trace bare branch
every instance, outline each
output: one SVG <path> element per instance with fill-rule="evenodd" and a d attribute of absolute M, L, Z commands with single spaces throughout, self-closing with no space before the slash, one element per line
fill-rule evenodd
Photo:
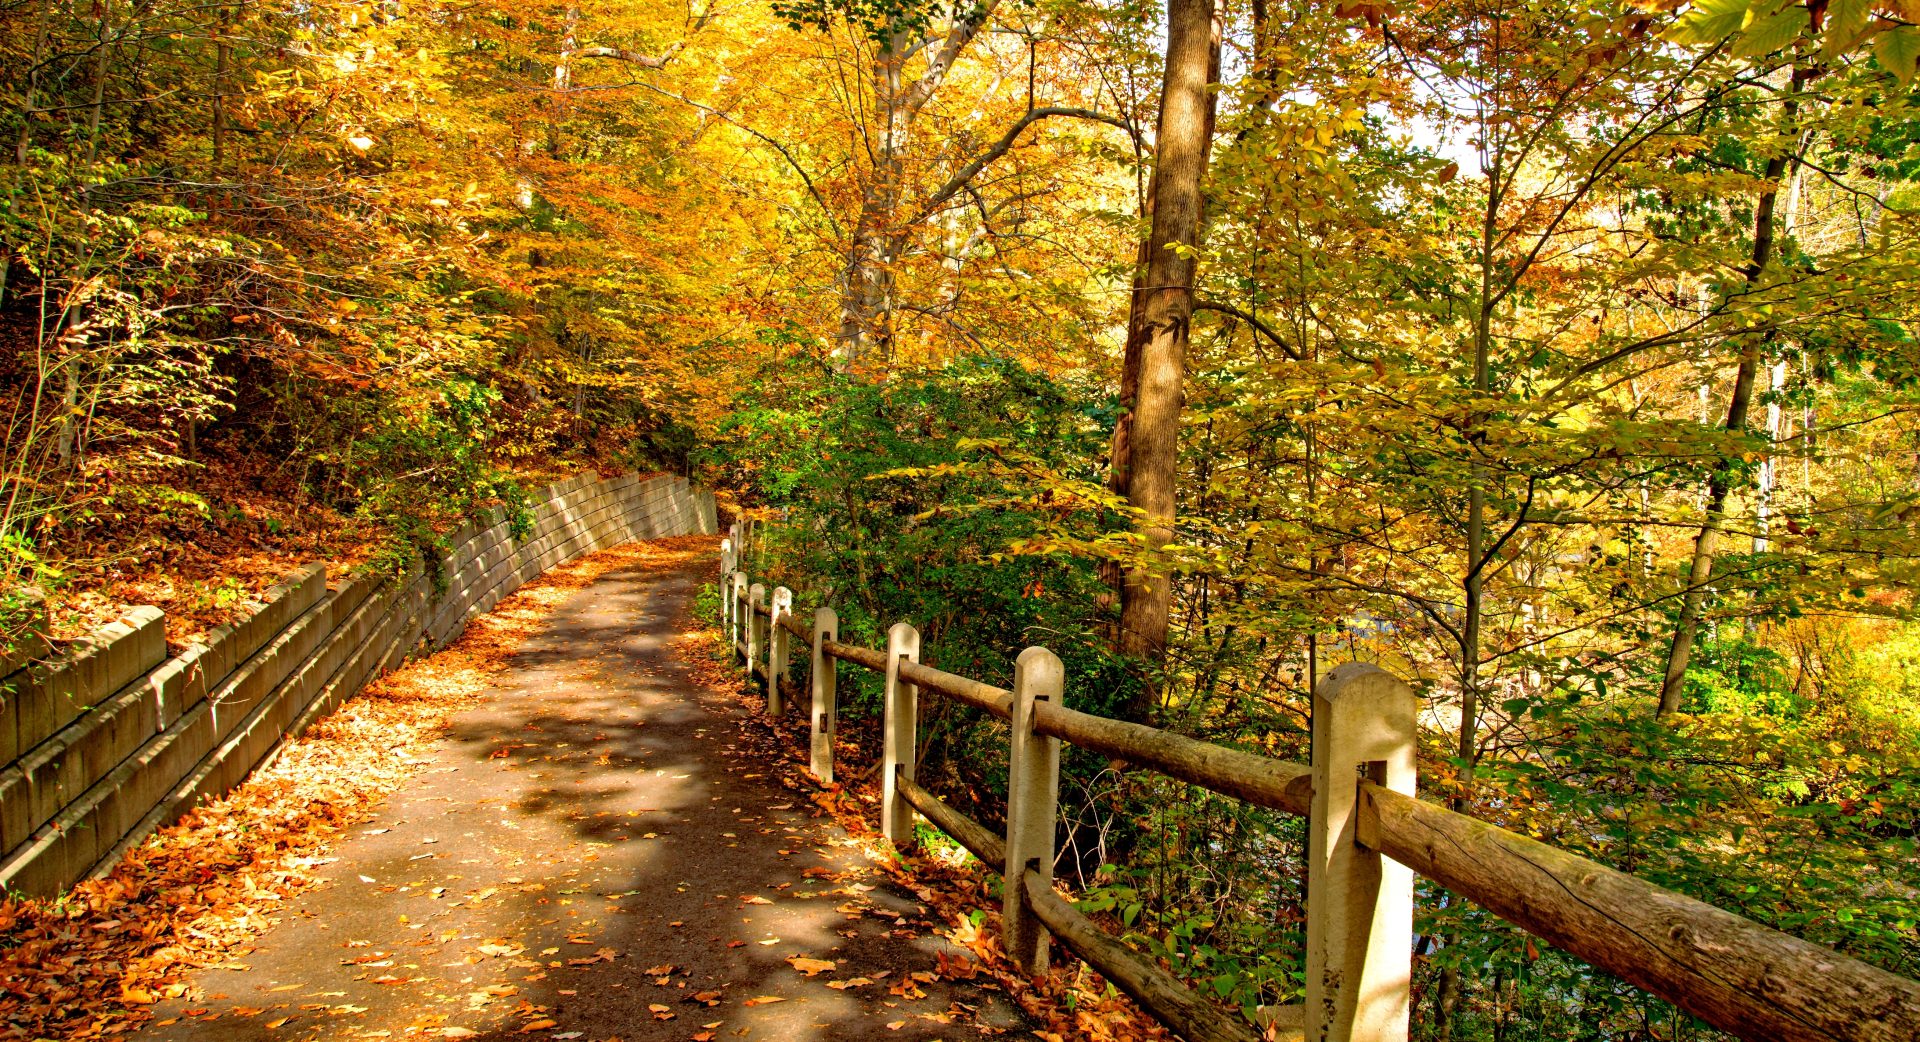
<path fill-rule="evenodd" d="M 1042 119 L 1057 116 L 1089 120 L 1114 126 L 1132 135 L 1136 133 L 1131 124 L 1120 118 L 1092 110 L 1065 106 L 1048 106 L 1030 110 L 1011 126 L 995 144 L 960 168 L 947 182 L 929 196 L 913 223 L 924 220 L 960 191 L 989 164 L 1009 152 L 1025 129 Z"/>
<path fill-rule="evenodd" d="M 1229 305 L 1208 301 L 1195 301 L 1191 306 L 1193 311 L 1211 311 L 1227 315 L 1244 322 L 1277 346 L 1290 358 L 1296 361 L 1304 360 L 1304 352 L 1299 348 L 1290 344 L 1275 331 L 1251 314 Z"/>
<path fill-rule="evenodd" d="M 608 58 L 631 63 L 643 68 L 656 69 L 663 68 L 678 52 L 681 46 L 677 44 L 663 55 L 655 56 L 621 48 L 602 46 L 581 48 L 571 56 L 576 59 L 595 58 Z"/>

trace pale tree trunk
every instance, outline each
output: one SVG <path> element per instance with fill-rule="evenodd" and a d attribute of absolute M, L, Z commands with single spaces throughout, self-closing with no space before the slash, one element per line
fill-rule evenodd
<path fill-rule="evenodd" d="M 39 69 L 44 58 L 52 0 L 42 0 L 35 14 L 35 42 L 31 57 L 32 61 L 23 100 L 21 125 L 16 144 L 16 163 L 25 164 L 31 143 L 34 118 L 40 111 L 36 105 L 40 78 Z"/>
<path fill-rule="evenodd" d="M 102 0 L 98 25 L 98 42 L 93 75 L 93 90 L 88 121 L 88 145 L 85 166 L 90 170 L 97 158 L 100 128 L 103 120 L 105 92 L 110 69 L 111 45 L 111 0 Z"/>
<path fill-rule="evenodd" d="M 894 264 L 905 250 L 911 231 L 902 224 L 907 154 L 916 117 L 944 83 L 958 59 L 992 17 L 998 0 L 992 0 L 954 20 L 942 39 L 916 43 L 902 26 L 879 41 L 870 76 L 875 103 L 877 140 L 872 143 L 873 168 L 863 188 L 860 212 L 848 248 L 847 265 L 841 280 L 836 363 L 845 370 L 872 359 L 891 360 L 894 350 Z M 910 55 L 923 51 L 929 55 L 925 68 L 917 78 L 908 80 L 906 68 Z"/>
<path fill-rule="evenodd" d="M 874 84 L 883 123 L 882 136 L 874 155 L 874 169 L 863 192 L 861 208 L 850 244 L 840 306 L 839 357 L 845 367 L 870 359 L 890 360 L 893 352 L 892 306 L 894 297 L 893 263 L 897 238 L 891 226 L 900 205 L 903 149 L 908 127 L 897 107 L 898 67 L 882 61 L 875 67 Z"/>
<path fill-rule="evenodd" d="M 83 169 L 90 175 L 97 157 L 112 47 L 111 0 L 103 0 L 100 6 L 97 33 L 98 42 L 93 71 L 93 87 L 87 126 L 87 149 Z M 77 465 L 84 447 L 81 440 L 79 359 L 70 357 L 66 361 L 62 394 L 63 414 L 56 443 L 57 462 L 63 470 Z M 92 184 L 88 183 L 81 188 L 82 209 L 89 207 Z"/>
<path fill-rule="evenodd" d="M 579 6 L 570 4 L 565 11 L 563 32 L 559 48 L 559 53 L 553 76 L 553 89 L 557 92 L 566 92 L 571 84 L 571 64 L 574 53 L 578 48 L 577 38 L 579 15 Z"/>
<path fill-rule="evenodd" d="M 1127 363 L 1134 372 L 1123 373 L 1122 386 L 1133 385 L 1135 397 L 1115 441 L 1126 443 L 1126 457 L 1114 459 L 1114 486 L 1124 487 L 1129 503 L 1143 514 L 1139 522 L 1147 556 L 1123 578 L 1117 650 L 1140 662 L 1158 659 L 1166 646 L 1172 595 L 1170 576 L 1152 559 L 1172 537 L 1177 495 L 1179 418 L 1184 402 L 1184 367 L 1188 347 L 1205 178 L 1213 122 L 1214 95 L 1210 88 L 1216 51 L 1212 0 L 1168 0 L 1166 64 L 1156 144 L 1156 163 L 1151 193 L 1153 214 L 1144 278 L 1136 287 L 1137 321 L 1130 333 Z M 1137 720 L 1151 715 L 1156 692 L 1143 684 L 1128 711 Z"/>
<path fill-rule="evenodd" d="M 1766 425 L 1768 451 L 1762 461 L 1756 493 L 1756 530 L 1752 545 L 1754 553 L 1766 553 L 1770 544 L 1770 525 L 1780 484 L 1779 458 L 1776 448 L 1783 439 L 1783 427 L 1788 423 L 1780 399 L 1788 369 L 1788 362 L 1783 357 L 1771 366 Z M 1779 217 L 1783 236 L 1791 241 L 1799 225 L 1804 185 L 1804 166 L 1795 161 L 1791 167 L 1786 209 Z M 1806 155 L 1813 142 L 1813 131 L 1801 135 L 1796 155 Z"/>
<path fill-rule="evenodd" d="M 1754 553 L 1765 553 L 1769 547 L 1770 525 L 1778 472 L 1777 456 L 1773 448 L 1780 441 L 1783 413 L 1778 394 L 1784 388 L 1787 363 L 1782 359 L 1771 366 L 1769 385 L 1770 394 L 1767 409 L 1766 430 L 1769 446 L 1767 453 L 1761 462 L 1756 493 L 1756 530 L 1751 543 Z"/>
<path fill-rule="evenodd" d="M 1815 436 L 1816 408 L 1811 394 L 1807 403 L 1803 408 L 1800 423 L 1801 489 L 1802 509 L 1808 512 L 1812 509 L 1814 495 L 1811 468 L 1815 450 Z M 1806 352 L 1802 350 L 1800 359 L 1802 378 L 1810 385 L 1813 379 L 1813 370 Z"/>
<path fill-rule="evenodd" d="M 840 306 L 839 357 L 843 367 L 875 359 L 890 361 L 893 354 L 894 262 L 901 239 L 893 225 L 902 202 L 904 154 L 910 137 L 912 119 L 903 90 L 905 51 L 912 43 L 902 31 L 886 38 L 870 72 L 879 124 L 873 169 L 863 190 L 861 207 L 850 245 Z"/>

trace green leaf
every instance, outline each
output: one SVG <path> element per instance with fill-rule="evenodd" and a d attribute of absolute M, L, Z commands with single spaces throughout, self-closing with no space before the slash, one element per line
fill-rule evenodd
<path fill-rule="evenodd" d="M 1831 0 L 1825 14 L 1822 37 L 1821 56 L 1823 60 L 1831 60 L 1858 45 L 1867 31 L 1872 0 Z"/>
<path fill-rule="evenodd" d="M 1903 83 L 1912 79 L 1916 70 L 1916 62 L 1920 62 L 1920 32 L 1913 27 L 1902 26 L 1881 34 L 1875 42 L 1874 53 L 1882 65 L 1890 71 Z"/>
<path fill-rule="evenodd" d="M 1690 44 L 1716 43 L 1740 30 L 1745 22 L 1749 6 L 1748 0 L 1702 0 L 1690 8 L 1665 35 L 1675 43 Z"/>
<path fill-rule="evenodd" d="M 1810 23 L 1809 13 L 1804 6 L 1794 3 L 1771 15 L 1757 20 L 1743 32 L 1735 48 L 1735 54 L 1741 57 L 1755 57 L 1774 53 L 1786 47 L 1799 37 Z"/>

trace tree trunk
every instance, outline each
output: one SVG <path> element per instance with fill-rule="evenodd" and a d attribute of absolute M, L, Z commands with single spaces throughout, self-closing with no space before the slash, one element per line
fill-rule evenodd
<path fill-rule="evenodd" d="M 1130 384 L 1136 395 L 1116 441 L 1127 444 L 1126 459 L 1115 459 L 1114 487 L 1124 487 L 1130 504 L 1142 511 L 1141 530 L 1149 556 L 1123 578 L 1117 650 L 1122 654 L 1142 661 L 1156 659 L 1165 649 L 1171 602 L 1171 580 L 1150 558 L 1171 539 L 1176 507 L 1179 419 L 1184 400 L 1183 380 L 1192 309 L 1192 295 L 1201 222 L 1204 180 L 1213 121 L 1214 95 L 1209 88 L 1215 52 L 1212 0 L 1167 0 L 1167 56 L 1156 145 L 1157 159 L 1151 192 L 1153 213 L 1144 279 L 1136 286 L 1137 320 L 1129 335 L 1128 361 L 1134 371 L 1122 373 L 1123 392 Z M 1128 710 L 1136 720 L 1150 716 L 1155 694 L 1144 685 Z"/>
<path fill-rule="evenodd" d="M 1705 519 L 1697 536 L 1681 605 L 1670 647 L 1657 715 L 1665 716 L 1678 710 L 1693 646 L 1697 638 L 1707 587 L 1710 582 L 1731 484 L 1731 475 L 1723 467 L 1709 480 Z M 1729 431 L 1744 431 L 1759 354 L 1756 344 L 1742 354 L 1724 428 Z M 1762 210 L 1770 210 L 1771 192 L 1763 197 Z"/>
<path fill-rule="evenodd" d="M 111 21 L 111 0 L 102 0 L 98 23 L 98 43 L 93 72 L 93 89 L 88 120 L 85 168 L 90 171 L 98 155 L 99 136 L 103 119 L 105 93 L 109 74 L 112 48 Z"/>
<path fill-rule="evenodd" d="M 1770 546 L 1770 526 L 1778 480 L 1778 460 L 1774 447 L 1780 440 L 1783 417 L 1779 394 L 1784 388 L 1787 364 L 1783 359 L 1771 365 L 1769 382 L 1770 398 L 1767 408 L 1766 432 L 1769 448 L 1761 463 L 1758 486 L 1756 492 L 1756 530 L 1752 540 L 1752 548 L 1755 553 L 1766 553 Z"/>
<path fill-rule="evenodd" d="M 39 70 L 44 58 L 52 0 L 42 0 L 35 14 L 35 41 L 23 99 L 21 124 L 16 143 L 16 163 L 25 164 L 31 143 L 34 118 L 38 113 L 37 98 L 40 79 Z"/>
<path fill-rule="evenodd" d="M 872 358 L 890 359 L 893 351 L 892 307 L 894 296 L 893 262 L 899 234 L 895 227 L 903 189 L 903 164 L 914 112 L 904 88 L 904 55 L 912 43 L 905 31 L 896 31 L 880 44 L 871 72 L 880 139 L 873 150 L 874 168 L 862 194 L 861 208 L 851 240 L 841 296 L 838 362 L 845 369 Z"/>
<path fill-rule="evenodd" d="M 216 172 L 222 169 L 228 130 L 227 97 L 227 85 L 230 77 L 232 22 L 231 12 L 224 7 L 216 11 L 218 34 L 212 120 L 212 163 Z"/>
<path fill-rule="evenodd" d="M 553 76 L 553 88 L 556 93 L 565 93 L 571 87 L 571 62 L 575 53 L 578 49 L 578 25 L 580 9 L 576 3 L 567 7 L 564 14 L 564 27 L 559 46 L 558 60 L 555 66 Z"/>
<path fill-rule="evenodd" d="M 1732 479 L 1729 467 L 1722 465 L 1709 481 L 1705 518 L 1697 535 L 1680 610 L 1674 629 L 1656 715 L 1664 717 L 1679 710 L 1687 670 L 1700 627 L 1707 587 L 1710 583 Z M 1744 275 L 1748 286 L 1758 282 L 1774 253 L 1775 212 L 1781 180 L 1791 162 L 1797 161 L 1797 152 L 1770 157 L 1762 177 L 1767 187 L 1759 198 L 1754 217 L 1754 237 L 1749 263 Z M 1751 337 L 1749 345 L 1742 353 L 1723 429 L 1732 434 L 1746 430 L 1751 398 L 1765 340 Z M 1794 69 L 1784 113 L 1789 124 L 1797 117 L 1797 94 L 1811 74 L 1804 68 Z"/>
<path fill-rule="evenodd" d="M 900 159 L 899 154 L 884 148 L 876 159 L 875 179 L 863 194 L 862 207 L 850 246 L 841 298 L 838 361 L 843 369 L 872 358 L 889 359 L 893 351 L 892 306 L 894 291 L 892 238 L 887 229 L 897 206 Z"/>

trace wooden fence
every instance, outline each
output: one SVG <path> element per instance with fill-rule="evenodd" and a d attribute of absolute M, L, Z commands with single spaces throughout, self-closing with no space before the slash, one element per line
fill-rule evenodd
<path fill-rule="evenodd" d="M 1253 1042 L 1259 1035 L 1244 1018 L 1199 996 L 1165 970 L 1114 939 L 1055 892 L 1052 881 L 1061 741 L 1256 805 L 1306 816 L 1309 830 L 1305 1005 L 1262 1011 L 1265 1037 L 1334 1042 L 1388 1042 L 1409 1037 L 1415 872 L 1551 944 L 1664 999 L 1722 1031 L 1755 1042 L 1911 1042 L 1920 1039 L 1920 984 L 1594 862 L 1415 797 L 1416 699 L 1409 686 L 1374 666 L 1354 663 L 1336 668 L 1316 684 L 1313 696 L 1313 764 L 1294 764 L 1068 708 L 1061 661 L 1045 648 L 1030 647 L 1018 656 L 1012 691 L 922 665 L 920 635 L 906 622 L 891 626 L 885 651 L 842 643 L 834 610 L 821 605 L 802 623 L 791 590 L 754 583 L 742 568 L 753 527 L 736 525 L 721 546 L 722 626 L 749 676 L 764 678 L 769 715 L 781 715 L 792 639 L 811 646 L 811 772 L 824 784 L 832 783 L 837 664 L 868 669 L 885 676 L 881 829 L 898 849 L 912 847 L 915 811 L 1004 876 L 1003 947 L 1027 973 L 1046 970 L 1051 936 L 1189 1042 Z M 916 702 L 922 691 L 970 705 L 1008 723 L 1010 747 L 1006 837 L 996 835 L 915 783 Z"/>
<path fill-rule="evenodd" d="M 557 482 L 535 496 L 530 530 L 519 536 L 504 513 L 493 509 L 447 539 L 447 550 L 396 575 L 369 572 L 332 577 L 320 561 L 294 572 L 230 624 L 216 628 L 176 656 L 169 654 L 162 611 L 138 606 L 82 641 L 49 644 L 44 614 L 4 639 L 9 651 L 0 657 L 0 891 L 49 898 L 81 879 L 105 875 L 136 845 L 204 799 L 229 790 L 313 721 L 359 691 L 369 679 L 412 655 L 444 647 L 469 620 L 547 569 L 586 553 L 633 539 L 717 531 L 713 496 L 677 477 L 587 474 Z"/>

